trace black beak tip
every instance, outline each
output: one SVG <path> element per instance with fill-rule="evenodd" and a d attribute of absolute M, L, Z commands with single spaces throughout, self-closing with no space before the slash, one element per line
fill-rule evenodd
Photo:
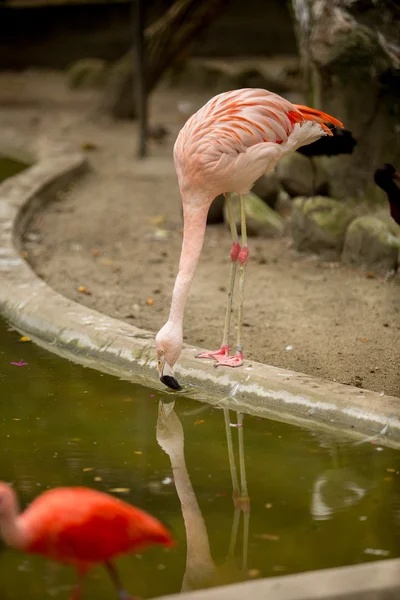
<path fill-rule="evenodd" d="M 160 381 L 165 385 L 171 389 L 174 390 L 178 391 L 182 390 L 182 388 L 175 378 L 171 376 L 167 375 L 164 375 L 160 377 Z"/>

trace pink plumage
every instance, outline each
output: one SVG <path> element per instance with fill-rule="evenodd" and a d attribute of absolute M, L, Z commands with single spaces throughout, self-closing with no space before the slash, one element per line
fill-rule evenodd
<path fill-rule="evenodd" d="M 198 358 L 212 358 L 217 361 L 215 366 L 240 366 L 243 362 L 241 331 L 243 316 L 244 278 L 248 253 L 244 205 L 241 197 L 241 246 L 238 250 L 238 236 L 229 209 L 231 192 L 246 194 L 261 175 L 272 171 L 282 156 L 331 133 L 325 122 L 343 127 L 341 122 L 327 114 L 312 108 L 293 104 L 276 94 L 260 89 L 249 88 L 219 94 L 206 103 L 200 110 L 190 117 L 178 135 L 174 148 L 174 158 L 182 199 L 184 214 L 184 235 L 179 270 L 173 293 L 169 318 L 156 337 L 159 373 L 162 382 L 174 389 L 180 389 L 172 369 L 180 354 L 182 346 L 182 330 L 185 304 L 203 244 L 208 210 L 214 198 L 221 193 L 225 194 L 233 244 L 231 254 L 232 266 L 229 280 L 228 301 L 222 345 L 218 351 L 199 354 Z M 240 271 L 238 333 L 235 356 L 229 356 L 229 333 L 231 306 L 237 263 Z"/>

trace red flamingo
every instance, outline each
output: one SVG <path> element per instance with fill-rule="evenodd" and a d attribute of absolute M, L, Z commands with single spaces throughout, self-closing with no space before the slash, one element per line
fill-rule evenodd
<path fill-rule="evenodd" d="M 19 515 L 17 499 L 13 489 L 7 484 L 0 482 L 0 532 L 5 543 L 13 548 L 24 552 L 38 554 L 75 567 L 78 574 L 78 582 L 70 600 L 78 600 L 81 595 L 83 581 L 89 569 L 99 563 L 104 563 L 108 570 L 115 586 L 120 600 L 127 600 L 131 598 L 122 587 L 116 570 L 110 560 L 118 555 L 134 551 L 151 544 L 172 545 L 173 541 L 167 529 L 157 520 L 143 511 L 107 494 L 83 487 L 55 488 L 44 493 L 34 500 L 24 512 Z"/>
<path fill-rule="evenodd" d="M 173 292 L 169 318 L 156 337 L 158 368 L 161 381 L 170 388 L 177 390 L 182 389 L 174 376 L 173 367 L 180 355 L 183 341 L 183 325 L 184 309 L 203 244 L 208 210 L 214 198 L 224 192 L 232 238 L 231 263 L 224 331 L 221 348 L 216 351 L 199 354 L 197 358 L 211 358 L 217 361 L 215 366 L 240 367 L 243 363 L 242 331 L 245 271 L 248 255 L 245 211 L 242 195 L 248 193 L 256 180 L 263 174 L 272 171 L 282 156 L 300 147 L 314 142 L 322 136 L 332 134 L 326 123 L 343 127 L 342 123 L 333 117 L 313 108 L 293 104 L 280 96 L 262 89 L 249 88 L 222 93 L 213 98 L 188 120 L 178 135 L 174 148 L 174 159 L 183 203 L 184 225 L 183 241 L 178 273 Z M 230 357 L 229 335 L 232 300 L 237 267 L 239 262 L 239 302 L 236 353 Z M 241 211 L 241 243 L 239 244 L 237 229 L 230 210 L 230 195 L 233 191 L 239 194 Z"/>

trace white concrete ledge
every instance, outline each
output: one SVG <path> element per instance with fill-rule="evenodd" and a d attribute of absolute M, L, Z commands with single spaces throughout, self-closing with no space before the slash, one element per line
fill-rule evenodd
<path fill-rule="evenodd" d="M 61 296 L 40 279 L 20 255 L 22 237 L 32 216 L 61 189 L 87 169 L 86 159 L 82 153 L 72 152 L 66 147 L 56 147 L 47 140 L 24 142 L 11 132 L 1 132 L 0 152 L 24 160 L 36 160 L 35 165 L 0 185 L 0 311 L 7 320 L 38 343 L 53 352 L 96 369 L 167 391 L 158 380 L 153 334 L 96 312 Z M 193 358 L 200 349 L 186 345 L 176 368 L 177 379 L 185 386 L 184 393 L 196 399 L 230 407 L 236 410 L 309 427 L 324 427 L 360 436 L 379 436 L 380 443 L 400 447 L 400 398 L 379 395 L 374 392 L 319 379 L 302 374 L 249 361 L 240 369 L 215 369 L 211 365 Z"/>
<path fill-rule="evenodd" d="M 366 563 L 361 565 L 337 568 L 258 580 L 210 589 L 186 593 L 163 596 L 163 600 L 313 600 L 400 600 L 400 559 L 394 559 Z"/>

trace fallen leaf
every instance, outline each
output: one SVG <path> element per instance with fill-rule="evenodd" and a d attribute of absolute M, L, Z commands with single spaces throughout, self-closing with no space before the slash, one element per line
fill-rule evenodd
<path fill-rule="evenodd" d="M 101 253 L 102 252 L 101 250 L 97 248 L 93 248 L 91 251 L 91 253 L 94 257 L 98 257 Z"/>
<path fill-rule="evenodd" d="M 20 339 L 20 342 L 30 342 L 31 340 L 30 338 L 26 336 L 22 336 Z"/>
<path fill-rule="evenodd" d="M 272 508 L 272 504 L 270 503 L 266 503 L 265 506 L 266 509 L 268 509 Z"/>
<path fill-rule="evenodd" d="M 97 475 L 94 479 L 94 481 L 99 482 L 103 481 L 102 480 L 102 478 L 98 476 Z"/>
<path fill-rule="evenodd" d="M 158 215 L 154 217 L 153 216 L 150 220 L 150 223 L 154 225 L 159 225 L 165 222 L 166 218 L 164 215 Z"/>
<path fill-rule="evenodd" d="M 146 304 L 150 306 L 153 305 L 154 301 L 152 298 L 148 298 L 146 302 L 148 303 Z"/>
<path fill-rule="evenodd" d="M 395 473 L 396 471 L 396 469 L 392 468 L 387 468 L 386 471 L 390 473 Z"/>
<path fill-rule="evenodd" d="M 19 421 L 22 419 L 18 418 L 13 418 L 14 421 Z"/>
<path fill-rule="evenodd" d="M 369 338 L 360 338 L 360 340 L 363 344 L 364 343 L 369 341 Z"/>
<path fill-rule="evenodd" d="M 134 451 L 134 454 L 138 455 L 142 455 L 142 451 Z"/>
<path fill-rule="evenodd" d="M 130 488 L 113 488 L 108 490 L 110 491 L 108 492 L 121 493 L 126 493 L 130 492 Z"/>
<path fill-rule="evenodd" d="M 98 150 L 98 146 L 95 144 L 91 142 L 86 142 L 81 145 L 81 149 L 85 151 L 91 151 Z"/>
<path fill-rule="evenodd" d="M 384 476 L 383 481 L 388 482 L 394 481 L 393 480 L 393 478 L 389 476 L 386 477 L 385 478 Z"/>
<path fill-rule="evenodd" d="M 200 420 L 197 420 L 193 423 L 196 425 L 204 423 L 204 420 L 202 419 L 198 419 Z"/>
<path fill-rule="evenodd" d="M 375 274 L 373 272 L 370 272 L 366 273 L 366 278 L 369 279 L 373 279 L 375 278 Z"/>
<path fill-rule="evenodd" d="M 99 264 L 103 265 L 104 266 L 111 266 L 113 265 L 113 261 L 111 259 L 105 258 L 103 258 L 99 260 Z"/>
<path fill-rule="evenodd" d="M 94 470 L 94 468 L 88 467 L 89 468 L 84 468 L 82 469 L 84 473 L 85 472 L 89 472 Z"/>
<path fill-rule="evenodd" d="M 273 534 L 269 534 L 265 533 L 266 534 L 256 534 L 255 537 L 260 539 L 272 541 L 277 541 L 281 538 L 277 535 Z"/>
<path fill-rule="evenodd" d="M 154 233 L 154 237 L 162 239 L 170 237 L 170 232 L 167 230 L 159 228 L 156 228 L 155 232 Z"/>
<path fill-rule="evenodd" d="M 89 289 L 84 286 L 79 286 L 78 288 L 78 292 L 88 295 L 92 295 L 92 293 Z"/>
<path fill-rule="evenodd" d="M 260 575 L 260 570 L 256 569 L 250 569 L 248 572 L 249 577 L 253 577 L 252 578 L 256 577 Z"/>

